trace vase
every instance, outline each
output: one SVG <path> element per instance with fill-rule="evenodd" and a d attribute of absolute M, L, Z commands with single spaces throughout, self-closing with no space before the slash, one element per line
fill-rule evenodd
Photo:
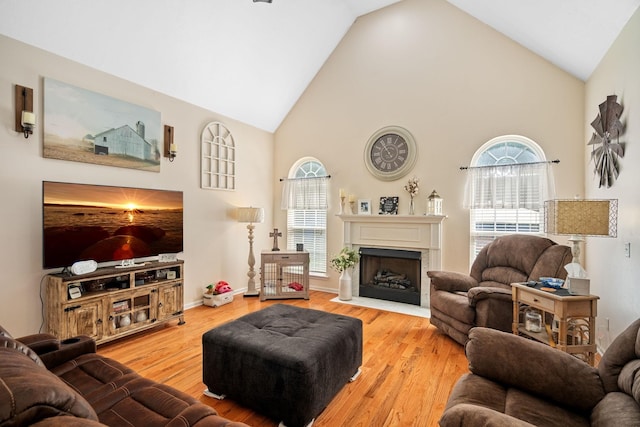
<path fill-rule="evenodd" d="M 125 314 L 121 316 L 120 315 L 119 326 L 121 327 L 125 327 L 130 325 L 131 323 L 131 319 L 129 315 L 130 314 Z"/>
<path fill-rule="evenodd" d="M 340 300 L 352 300 L 352 282 L 351 275 L 349 271 L 345 269 L 341 273 L 339 281 L 339 294 L 338 296 Z"/>
<path fill-rule="evenodd" d="M 415 198 L 411 197 L 410 202 L 409 211 L 409 215 L 414 215 L 414 199 Z"/>

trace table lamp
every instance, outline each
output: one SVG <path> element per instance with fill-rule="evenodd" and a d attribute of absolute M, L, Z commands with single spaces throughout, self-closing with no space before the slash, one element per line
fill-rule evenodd
<path fill-rule="evenodd" d="M 545 231 L 550 234 L 561 235 L 570 235 L 568 241 L 572 242 L 572 262 L 579 264 L 580 250 L 580 242 L 584 242 L 584 236 L 617 237 L 617 199 L 605 200 L 569 199 L 565 200 L 550 200 L 545 202 Z"/>
<path fill-rule="evenodd" d="M 262 223 L 264 220 L 264 208 L 244 207 L 239 207 L 237 213 L 237 221 L 243 223 L 247 223 L 249 246 L 249 253 L 248 260 L 249 270 L 247 274 L 248 278 L 249 276 L 247 290 L 243 297 L 251 297 L 259 295 L 259 291 L 256 290 L 255 282 L 254 278 L 256 274 L 254 270 L 255 260 L 253 249 L 253 240 L 254 238 L 253 231 L 255 227 L 253 223 Z"/>

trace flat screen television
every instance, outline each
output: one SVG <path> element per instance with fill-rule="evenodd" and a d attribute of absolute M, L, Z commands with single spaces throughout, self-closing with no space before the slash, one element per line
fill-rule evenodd
<path fill-rule="evenodd" d="M 42 194 L 43 206 L 43 269 L 65 268 L 78 261 L 93 260 L 99 263 L 150 258 L 162 254 L 173 254 L 183 251 L 183 193 L 179 191 L 162 190 L 57 182 L 44 181 Z"/>

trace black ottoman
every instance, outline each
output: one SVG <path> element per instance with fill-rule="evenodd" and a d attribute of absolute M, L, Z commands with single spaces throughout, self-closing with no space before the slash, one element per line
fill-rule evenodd
<path fill-rule="evenodd" d="M 289 427 L 307 426 L 323 410 L 342 387 L 357 374 L 362 363 L 362 321 L 356 318 L 282 304 L 276 304 L 264 309 L 244 316 L 206 332 L 203 336 L 203 381 L 207 387 L 208 394 L 228 396 L 236 401 Z"/>

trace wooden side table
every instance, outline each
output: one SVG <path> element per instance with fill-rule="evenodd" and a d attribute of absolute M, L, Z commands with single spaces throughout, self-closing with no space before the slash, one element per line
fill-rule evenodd
<path fill-rule="evenodd" d="M 600 297 L 593 295 L 570 295 L 565 289 L 559 289 L 557 293 L 541 290 L 539 284 L 535 287 L 530 287 L 523 283 L 512 283 L 513 318 L 512 329 L 514 334 L 522 335 L 545 343 L 576 356 L 593 366 L 595 361 L 596 346 L 595 341 L 595 319 L 597 315 L 597 301 Z M 524 310 L 528 307 L 532 307 L 542 312 L 543 328 L 541 332 L 527 331 L 524 324 Z"/>
<path fill-rule="evenodd" d="M 261 254 L 261 283 L 260 300 L 275 299 L 302 298 L 309 299 L 309 253 L 306 251 L 263 251 Z"/>

